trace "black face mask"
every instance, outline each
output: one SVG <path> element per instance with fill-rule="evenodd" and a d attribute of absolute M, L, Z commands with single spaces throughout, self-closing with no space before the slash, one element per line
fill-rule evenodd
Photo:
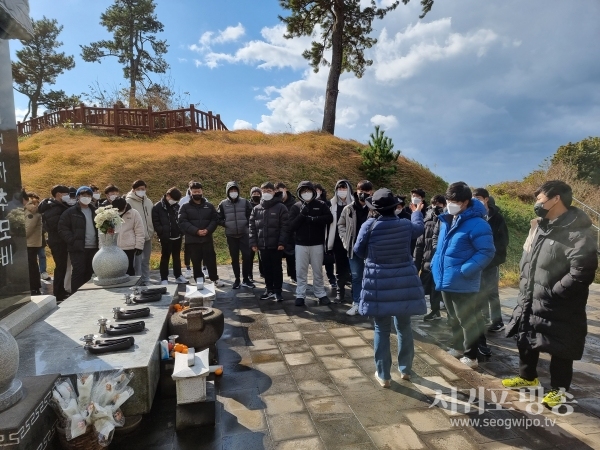
<path fill-rule="evenodd" d="M 541 202 L 539 202 L 534 205 L 534 211 L 537 216 L 541 218 L 545 218 L 549 211 L 550 210 L 548 210 L 544 208 L 544 204 Z"/>
<path fill-rule="evenodd" d="M 440 206 L 436 206 L 435 209 L 436 216 L 437 215 L 439 215 L 443 213 L 444 209 L 444 208 Z"/>
<path fill-rule="evenodd" d="M 358 197 L 359 201 L 364 202 L 369 196 L 368 194 L 364 192 L 360 192 L 359 194 L 358 192 Z"/>
<path fill-rule="evenodd" d="M 252 196 L 252 200 L 256 203 L 260 202 L 261 198 L 261 196 Z"/>
<path fill-rule="evenodd" d="M 202 199 L 203 195 L 201 194 L 194 194 L 193 196 L 192 194 L 192 199 L 197 201 Z"/>

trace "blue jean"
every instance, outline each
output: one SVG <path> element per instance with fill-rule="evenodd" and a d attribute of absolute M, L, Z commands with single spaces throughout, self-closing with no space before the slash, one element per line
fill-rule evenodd
<path fill-rule="evenodd" d="M 45 247 L 40 247 L 38 251 L 39 266 L 39 270 L 40 274 L 46 272 L 47 270 L 47 261 L 46 256 Z"/>
<path fill-rule="evenodd" d="M 358 305 L 360 301 L 360 295 L 362 288 L 362 284 L 364 268 L 364 259 L 360 258 L 354 254 L 353 257 L 348 260 L 350 265 L 352 280 L 352 290 L 353 304 Z"/>
<path fill-rule="evenodd" d="M 385 317 L 374 317 L 374 324 L 375 331 L 374 338 L 375 363 L 378 377 L 384 380 L 392 379 L 390 373 L 392 361 L 390 347 L 390 338 L 392 315 Z M 402 315 L 393 317 L 397 333 L 398 347 L 398 368 L 401 373 L 406 374 L 410 374 L 414 357 L 414 347 L 410 316 Z"/>

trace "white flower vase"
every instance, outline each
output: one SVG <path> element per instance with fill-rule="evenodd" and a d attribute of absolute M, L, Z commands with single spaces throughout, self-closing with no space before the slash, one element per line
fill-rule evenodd
<path fill-rule="evenodd" d="M 99 232 L 99 242 L 100 248 L 94 257 L 92 263 L 93 269 L 96 276 L 93 281 L 97 286 L 110 286 L 125 283 L 129 281 L 129 277 L 126 273 L 129 266 L 129 261 L 127 256 L 124 251 L 117 246 L 117 241 L 118 233 L 106 234 Z"/>

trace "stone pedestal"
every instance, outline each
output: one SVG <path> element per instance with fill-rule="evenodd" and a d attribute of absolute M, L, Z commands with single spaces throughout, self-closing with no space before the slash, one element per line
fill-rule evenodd
<path fill-rule="evenodd" d="M 51 392 L 55 382 L 59 378 L 58 374 L 27 377 L 22 379 L 25 396 L 20 402 L 0 414 L 0 449 L 5 450 L 38 449 L 55 449 L 53 441 L 57 420 L 57 416 L 50 406 L 52 396 Z"/>
<path fill-rule="evenodd" d="M 190 404 L 182 404 L 176 406 L 176 430 L 179 431 L 187 428 L 205 426 L 215 426 L 216 393 L 214 381 L 206 381 L 206 399 L 202 402 Z"/>

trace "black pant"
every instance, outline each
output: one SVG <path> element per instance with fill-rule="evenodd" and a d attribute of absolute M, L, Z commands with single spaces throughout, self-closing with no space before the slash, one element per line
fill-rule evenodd
<path fill-rule="evenodd" d="M 191 261 L 187 245 L 184 245 L 184 264 L 187 270 L 188 268 L 189 270 L 191 263 Z"/>
<path fill-rule="evenodd" d="M 289 254 L 286 253 L 285 256 L 287 269 L 287 273 L 288 277 L 295 281 L 296 279 L 296 270 L 295 253 Z M 264 270 L 263 272 L 263 276 L 265 274 Z M 265 278 L 266 280 L 266 275 Z"/>
<path fill-rule="evenodd" d="M 30 291 L 36 291 L 41 289 L 41 284 L 39 268 L 38 262 L 37 258 L 40 247 L 27 247 L 28 261 Z"/>
<path fill-rule="evenodd" d="M 180 238 L 175 240 L 161 240 L 161 251 L 160 270 L 161 280 L 168 280 L 169 266 L 169 261 L 172 257 L 173 265 L 173 274 L 176 279 L 182 274 L 181 267 L 181 256 L 180 258 L 181 251 L 182 239 Z"/>
<path fill-rule="evenodd" d="M 211 239 L 209 242 L 184 244 L 189 254 L 193 268 L 194 276 L 195 279 L 202 277 L 204 279 L 204 275 L 202 271 L 203 265 L 203 261 L 206 266 L 208 271 L 209 277 L 213 282 L 218 280 L 216 257 L 213 241 Z"/>
<path fill-rule="evenodd" d="M 348 258 L 347 254 L 347 250 L 343 246 L 343 244 L 337 236 L 334 244 L 333 251 L 335 262 L 336 276 L 338 288 L 343 288 L 347 281 L 351 280 L 351 272 Z"/>
<path fill-rule="evenodd" d="M 249 244 L 249 236 L 246 234 L 239 237 L 226 236 L 227 242 L 232 262 L 232 267 L 236 280 L 240 280 L 240 273 L 239 254 L 242 253 L 242 273 L 244 281 L 245 280 L 251 277 L 252 271 L 252 265 L 251 250 Z"/>
<path fill-rule="evenodd" d="M 454 318 L 451 322 L 452 334 L 452 339 L 451 343 L 452 347 L 458 350 L 464 348 L 464 356 L 473 359 L 477 359 L 479 337 L 482 333 L 484 327 L 483 318 L 478 298 L 478 293 L 464 293 L 442 292 L 442 296 L 448 312 Z"/>
<path fill-rule="evenodd" d="M 66 243 L 62 242 L 58 244 L 49 242 L 49 246 L 55 263 L 55 267 L 53 285 L 53 293 L 57 300 L 58 301 L 63 301 L 67 295 L 67 292 L 64 286 L 64 280 L 67 272 L 68 254 Z"/>
<path fill-rule="evenodd" d="M 570 387 L 573 374 L 573 360 L 561 358 L 551 355 L 550 367 L 551 387 L 555 389 L 563 388 L 567 391 Z M 540 352 L 529 348 L 524 348 L 518 347 L 520 360 L 519 366 L 520 376 L 526 380 L 533 381 L 537 376 L 537 368 Z"/>
<path fill-rule="evenodd" d="M 135 255 L 136 250 L 134 249 L 130 249 L 132 250 L 124 250 L 124 251 L 128 258 L 129 263 L 128 268 L 126 274 L 130 276 L 135 276 L 135 269 L 134 265 Z"/>
<path fill-rule="evenodd" d="M 259 252 L 255 252 L 252 250 L 250 250 L 252 264 L 250 268 L 250 278 L 253 278 L 253 273 L 252 275 L 253 270 L 252 268 L 255 255 L 258 255 L 258 259 L 259 271 L 260 276 L 264 276 L 262 264 L 262 261 L 260 257 L 260 253 Z"/>
<path fill-rule="evenodd" d="M 259 253 L 263 266 L 263 273 L 265 280 L 266 290 L 278 293 L 282 293 L 283 275 L 282 262 L 283 252 L 275 249 L 260 249 Z"/>
<path fill-rule="evenodd" d="M 87 248 L 80 252 L 69 252 L 72 267 L 71 284 L 71 293 L 73 294 L 83 285 L 91 279 L 93 273 L 92 262 L 94 256 L 98 250 L 97 248 Z"/>

